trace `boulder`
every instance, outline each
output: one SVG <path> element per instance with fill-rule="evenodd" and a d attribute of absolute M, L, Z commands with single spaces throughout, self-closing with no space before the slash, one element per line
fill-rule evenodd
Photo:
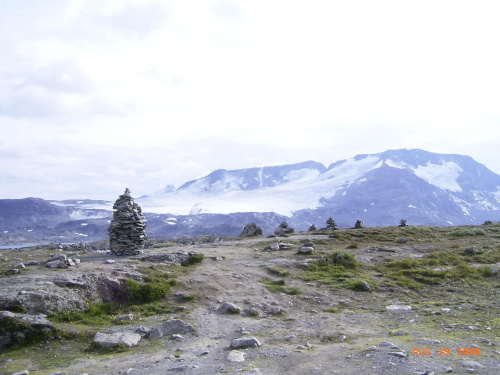
<path fill-rule="evenodd" d="M 117 346 L 123 346 L 130 347 L 134 346 L 138 344 L 142 338 L 140 334 L 132 332 L 118 332 L 110 334 L 106 334 L 97 332 L 94 338 L 94 343 L 99 345 L 105 348 L 109 348 Z"/>
<path fill-rule="evenodd" d="M 309 254 L 313 253 L 314 249 L 313 247 L 309 247 L 303 246 L 304 247 L 300 247 L 299 252 L 303 254 Z"/>
<path fill-rule="evenodd" d="M 191 325 L 179 319 L 171 319 L 173 320 L 166 321 L 157 326 L 153 328 L 149 334 L 149 339 L 153 339 L 162 337 L 167 335 L 195 333 L 196 329 Z"/>
<path fill-rule="evenodd" d="M 246 225 L 245 226 L 243 230 L 240 235 L 240 237 L 244 237 L 261 236 L 262 234 L 262 228 L 258 227 L 255 223 L 250 223 Z"/>

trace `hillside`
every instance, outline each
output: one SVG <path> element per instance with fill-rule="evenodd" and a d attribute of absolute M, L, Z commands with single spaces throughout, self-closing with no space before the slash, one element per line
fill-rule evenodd
<path fill-rule="evenodd" d="M 448 227 L 380 227 L 299 233 L 286 238 L 221 238 L 162 243 L 155 241 L 142 257 L 121 258 L 90 249 L 58 251 L 52 247 L 2 251 L 0 266 L 0 310 L 34 313 L 50 312 L 49 320 L 58 331 L 0 352 L 0 372 L 7 374 L 27 370 L 32 374 L 108 374 L 155 375 L 178 372 L 207 375 L 216 373 L 243 374 L 394 374 L 467 373 L 496 374 L 500 372 L 499 330 L 500 252 L 500 223 L 480 226 Z M 96 332 L 103 334 L 142 332 L 142 339 L 134 346 L 105 349 L 94 343 Z M 156 294 L 147 302 L 136 297 L 123 304 L 130 278 L 144 287 L 154 285 L 159 290 L 167 284 L 171 290 L 165 297 Z M 49 269 L 44 265 L 50 253 L 81 259 L 79 267 Z M 158 328 L 168 322 L 191 329 L 158 337 Z M 184 267 L 178 266 L 179 259 L 187 259 L 189 252 L 204 256 L 202 262 Z M 244 348 L 231 347 L 235 339 L 256 339 L 261 346 Z M 42 262 L 12 273 L 13 266 L 29 260 Z M 306 239 L 316 249 L 305 255 L 299 251 Z M 271 252 L 270 245 L 279 239 L 285 249 Z M 114 321 L 116 315 L 132 313 L 131 320 Z M 234 304 L 237 310 L 231 310 L 224 302 Z"/>

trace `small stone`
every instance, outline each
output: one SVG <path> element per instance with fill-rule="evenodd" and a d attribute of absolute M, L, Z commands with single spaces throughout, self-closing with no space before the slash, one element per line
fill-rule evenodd
<path fill-rule="evenodd" d="M 272 244 L 271 242 L 270 249 L 273 251 L 278 251 L 280 249 L 280 245 L 279 242 L 273 242 Z"/>
<path fill-rule="evenodd" d="M 454 371 L 452 367 L 448 367 L 445 369 L 445 373 L 452 373 Z"/>
<path fill-rule="evenodd" d="M 401 358 L 405 358 L 407 357 L 407 353 L 406 353 L 402 351 L 397 351 L 399 352 L 389 352 L 390 355 L 396 356 Z"/>
<path fill-rule="evenodd" d="M 225 314 L 238 314 L 241 312 L 241 308 L 230 302 L 223 302 L 219 307 L 217 310 L 218 313 Z"/>
<path fill-rule="evenodd" d="M 149 338 L 152 339 L 159 338 L 167 335 L 178 334 L 184 334 L 193 333 L 197 330 L 191 325 L 179 319 L 173 319 L 164 322 L 157 326 L 153 328 L 149 334 Z"/>
<path fill-rule="evenodd" d="M 462 360 L 460 364 L 464 367 L 475 368 L 485 368 L 485 366 L 476 361 L 470 360 L 464 360 L 463 362 Z"/>
<path fill-rule="evenodd" d="M 108 264 L 113 264 L 116 262 L 114 261 L 116 260 L 108 259 L 103 263 Z"/>
<path fill-rule="evenodd" d="M 393 336 L 403 336 L 408 335 L 408 332 L 407 332 L 403 330 L 399 330 L 395 332 L 390 332 L 389 334 Z"/>
<path fill-rule="evenodd" d="M 26 267 L 24 263 L 20 263 L 18 264 L 13 268 L 22 269 L 26 268 Z"/>
<path fill-rule="evenodd" d="M 381 343 L 380 342 L 379 346 L 386 347 L 388 347 L 392 349 L 398 349 L 400 348 L 396 345 L 390 342 L 385 341 Z"/>
<path fill-rule="evenodd" d="M 235 363 L 240 363 L 245 361 L 244 355 L 246 354 L 244 353 L 236 350 L 232 350 L 228 355 L 226 359 L 230 362 Z"/>
<path fill-rule="evenodd" d="M 24 371 L 14 373 L 11 375 L 29 375 L 29 371 L 28 370 L 24 370 Z"/>
<path fill-rule="evenodd" d="M 231 343 L 231 347 L 234 348 L 242 348 L 257 347 L 263 345 L 254 337 L 243 337 L 241 338 L 233 339 Z"/>
<path fill-rule="evenodd" d="M 177 334 L 173 334 L 171 337 L 172 341 L 173 340 L 181 341 L 185 339 L 184 336 Z"/>
<path fill-rule="evenodd" d="M 114 322 L 131 321 L 133 320 L 133 314 L 127 314 L 123 315 L 120 315 L 116 316 L 113 320 Z"/>
<path fill-rule="evenodd" d="M 273 307 L 271 310 L 271 314 L 274 315 L 279 315 L 283 314 L 283 310 L 279 307 Z"/>
<path fill-rule="evenodd" d="M 69 258 L 68 258 L 66 262 L 68 265 L 68 266 L 72 267 L 76 266 L 75 262 L 73 260 Z"/>

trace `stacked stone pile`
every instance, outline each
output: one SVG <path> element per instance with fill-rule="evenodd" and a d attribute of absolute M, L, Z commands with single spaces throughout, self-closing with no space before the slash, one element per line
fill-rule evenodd
<path fill-rule="evenodd" d="M 294 233 L 294 228 L 290 227 L 289 227 L 288 223 L 284 222 L 282 222 L 279 226 L 279 227 L 275 229 L 274 234 L 277 236 L 286 236 L 286 235 Z"/>
<path fill-rule="evenodd" d="M 327 228 L 326 229 L 332 230 L 336 230 L 338 229 L 337 225 L 335 221 L 332 217 L 328 217 L 330 218 L 326 221 Z"/>
<path fill-rule="evenodd" d="M 357 229 L 364 229 L 365 227 L 365 226 L 364 222 L 358 219 L 355 224 L 354 228 Z"/>
<path fill-rule="evenodd" d="M 114 211 L 113 218 L 108 229 L 110 244 L 110 248 L 113 254 L 123 256 L 135 255 L 142 254 L 142 249 L 147 238 L 145 231 L 146 225 L 146 218 L 142 215 L 142 211 L 139 205 L 134 202 L 130 194 L 130 190 L 126 189 L 123 195 L 120 195 L 113 207 Z"/>

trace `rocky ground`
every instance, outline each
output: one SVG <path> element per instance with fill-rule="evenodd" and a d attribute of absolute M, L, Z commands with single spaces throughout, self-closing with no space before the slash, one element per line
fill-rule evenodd
<path fill-rule="evenodd" d="M 205 255 L 202 262 L 189 267 L 171 267 L 178 281 L 162 304 L 166 313 L 147 314 L 134 312 L 130 321 L 95 327 L 76 322 L 63 322 L 48 318 L 64 334 L 54 339 L 5 349 L 0 355 L 0 374 L 11 374 L 24 371 L 30 374 L 112 374 L 151 375 L 181 372 L 187 374 L 305 374 L 467 374 L 500 374 L 500 307 L 498 301 L 500 290 L 500 225 L 494 224 L 483 228 L 463 227 L 461 232 L 452 228 L 373 228 L 296 234 L 280 240 L 291 245 L 287 250 L 269 251 L 274 238 L 237 239 L 149 249 L 146 255 L 159 255 L 144 262 L 135 257 L 118 257 L 95 251 L 67 255 L 81 260 L 76 267 L 48 269 L 44 263 L 27 267 L 14 275 L 11 269 L 25 261 L 50 258 L 46 250 L 2 250 L 0 270 L 5 276 L 0 278 L 0 308 L 12 307 L 15 299 L 19 304 L 21 313 L 35 314 L 84 308 L 81 304 L 112 297 L 124 278 L 140 280 L 141 267 L 171 264 L 161 255 L 194 252 Z M 96 350 L 92 343 L 96 331 L 104 334 L 140 332 L 142 337 L 136 345 L 115 350 Z M 337 251 L 346 252 L 355 256 L 359 264 L 355 270 L 335 269 L 332 274 L 313 273 L 315 262 Z M 160 329 L 162 322 L 178 318 L 195 330 L 152 336 L 148 332 Z M 306 239 L 316 246 L 312 253 L 302 254 L 298 251 Z M 423 271 L 411 260 L 432 259 Z M 397 269 L 382 267 L 394 260 L 401 260 Z M 245 338 L 251 347 L 236 347 Z"/>

